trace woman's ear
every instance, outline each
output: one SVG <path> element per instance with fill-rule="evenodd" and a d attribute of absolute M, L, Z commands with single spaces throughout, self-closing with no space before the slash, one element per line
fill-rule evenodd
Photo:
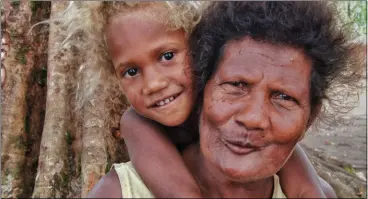
<path fill-rule="evenodd" d="M 321 110 L 322 104 L 323 103 L 318 103 L 320 104 L 315 105 L 315 107 L 313 108 L 307 124 L 307 129 L 309 129 L 309 128 L 314 122 Z"/>
<path fill-rule="evenodd" d="M 316 105 L 312 111 L 310 116 L 308 120 L 307 127 L 306 125 L 306 129 L 305 131 L 307 131 L 314 122 L 321 110 L 322 104 L 317 104 L 319 105 Z M 305 136 L 306 132 L 304 132 L 304 134 L 299 138 L 298 142 L 301 142 L 299 141 L 303 140 L 304 136 Z"/>

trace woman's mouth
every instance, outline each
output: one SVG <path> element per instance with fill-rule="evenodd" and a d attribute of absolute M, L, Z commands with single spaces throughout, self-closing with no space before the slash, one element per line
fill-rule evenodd
<path fill-rule="evenodd" d="M 245 155 L 250 153 L 256 151 L 260 150 L 262 147 L 257 147 L 249 144 L 245 144 L 238 142 L 229 141 L 222 139 L 221 140 L 228 149 L 234 153 L 240 155 Z"/>

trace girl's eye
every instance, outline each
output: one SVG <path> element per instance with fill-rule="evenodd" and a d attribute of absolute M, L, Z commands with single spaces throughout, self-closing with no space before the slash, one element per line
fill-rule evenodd
<path fill-rule="evenodd" d="M 174 53 L 172 52 L 167 52 L 163 53 L 160 57 L 160 61 L 168 61 L 172 59 L 173 59 L 174 55 Z"/>
<path fill-rule="evenodd" d="M 138 74 L 138 69 L 134 68 L 131 68 L 127 70 L 123 73 L 124 78 L 125 77 L 132 77 Z"/>

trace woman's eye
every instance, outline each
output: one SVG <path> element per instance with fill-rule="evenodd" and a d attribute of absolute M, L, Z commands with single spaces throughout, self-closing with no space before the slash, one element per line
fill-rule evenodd
<path fill-rule="evenodd" d="M 294 98 L 283 93 L 277 93 L 276 96 L 277 99 L 284 100 L 288 101 L 297 102 Z"/>
<path fill-rule="evenodd" d="M 134 68 L 131 68 L 127 70 L 123 73 L 124 78 L 125 77 L 132 77 L 138 74 L 138 69 Z"/>
<path fill-rule="evenodd" d="M 174 53 L 172 52 L 167 52 L 163 53 L 160 57 L 160 61 L 168 61 L 172 59 L 173 59 L 174 55 Z"/>
<path fill-rule="evenodd" d="M 242 89 L 246 87 L 246 83 L 242 82 L 234 81 L 236 82 L 231 82 L 227 83 L 230 84 L 232 86 L 242 88 Z"/>
<path fill-rule="evenodd" d="M 248 85 L 246 83 L 237 81 L 232 81 L 234 82 L 226 82 L 222 84 L 222 87 L 226 93 L 231 94 L 237 95 L 241 94 L 241 95 L 246 93 Z"/>

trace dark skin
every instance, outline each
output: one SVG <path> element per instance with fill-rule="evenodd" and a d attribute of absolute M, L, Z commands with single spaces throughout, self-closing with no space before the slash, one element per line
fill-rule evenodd
<path fill-rule="evenodd" d="M 192 87 L 183 72 L 185 35 L 181 32 L 174 32 L 162 33 L 163 25 L 153 21 L 146 22 L 143 20 L 133 23 L 134 16 L 128 20 L 124 15 L 111 22 L 107 35 L 107 41 L 109 48 L 109 52 L 113 60 L 117 75 L 121 82 L 124 93 L 128 99 L 137 109 L 139 113 L 131 108 L 126 111 L 121 119 L 121 134 L 124 138 L 133 164 L 149 189 L 158 197 L 183 197 L 187 198 L 202 197 L 202 193 L 193 176 L 186 166 L 181 154 L 175 146 L 184 146 L 193 141 L 192 136 L 197 123 L 195 117 L 190 117 L 188 111 L 193 106 L 186 101 L 192 99 L 191 92 L 187 89 Z M 313 167 L 299 146 L 297 146 L 297 150 L 279 173 L 282 185 L 287 196 L 292 197 L 324 198 L 327 193 L 324 186 L 320 187 L 320 181 Z M 87 197 L 122 197 L 119 180 L 113 168 L 109 173 L 99 181 Z M 169 111 L 173 108 L 157 109 L 151 106 L 152 102 L 156 103 L 157 100 L 161 99 L 160 95 L 169 96 L 180 92 L 181 96 L 172 107 L 182 111 Z M 152 37 L 147 37 L 146 29 L 151 31 Z M 163 117 L 159 110 L 170 114 Z M 130 53 L 124 52 L 128 49 L 136 49 Z M 131 73 L 126 72 L 131 69 L 135 69 Z M 168 127 L 160 124 L 166 124 L 174 127 Z M 141 116 L 147 114 L 149 119 Z M 182 122 L 189 117 L 189 121 Z M 143 52 L 137 49 L 146 49 Z M 121 35 L 126 32 L 126 36 Z M 139 47 L 141 44 L 144 48 Z"/>
<path fill-rule="evenodd" d="M 185 163 L 179 152 L 168 138 L 162 134 L 162 127 L 156 123 L 139 115 L 130 107 L 124 114 L 121 120 L 121 128 L 127 130 L 123 132 L 132 132 L 131 136 L 125 140 L 130 154 L 134 154 L 131 159 L 137 171 L 141 170 L 140 176 L 150 177 L 155 180 L 144 181 L 148 187 L 152 187 L 151 191 L 166 197 L 179 197 L 198 198 L 203 196 L 196 182 L 187 167 L 183 166 Z M 316 171 L 299 145 L 297 145 L 294 152 L 279 173 L 282 186 L 289 186 L 290 189 L 284 189 L 286 195 L 292 198 L 318 198 L 317 195 L 328 198 L 336 198 L 336 195 L 329 184 L 319 177 L 311 179 L 310 176 L 317 176 Z M 121 198 L 122 196 L 119 179 L 114 168 L 110 170 L 94 187 L 86 198 Z M 139 167 L 139 165 L 145 165 L 149 159 L 151 167 Z M 300 183 L 296 184 L 290 175 L 298 179 Z M 283 175 L 289 175 L 287 178 L 282 178 Z M 157 186 L 160 184 L 165 184 L 165 186 Z M 142 136 L 138 136 L 134 132 L 138 133 Z M 152 169 L 150 168 L 163 168 L 161 169 Z M 156 154 L 166 154 L 159 156 Z M 149 185 L 150 181 L 153 185 Z"/>
<path fill-rule="evenodd" d="M 143 125 L 147 120 L 134 112 L 131 108 L 122 118 L 122 120 L 135 121 L 136 126 L 131 125 L 137 132 L 144 133 L 147 137 L 143 137 L 131 136 L 130 143 L 134 142 L 136 145 L 141 144 L 139 152 L 130 146 L 129 154 L 141 154 L 134 156 L 142 158 L 136 158 L 132 157 L 133 165 L 135 161 L 137 165 L 144 165 L 150 158 L 150 165 L 155 164 L 155 166 L 136 168 L 142 170 L 146 176 L 159 177 L 152 180 L 157 184 L 152 187 L 157 189 L 155 191 L 151 189 L 152 193 L 157 193 L 167 197 L 187 197 L 197 198 L 201 197 L 201 192 L 196 182 L 187 167 L 183 167 L 184 161 L 179 152 L 168 138 L 163 136 L 161 132 L 157 129 L 149 128 L 149 132 Z M 300 146 L 297 146 L 294 152 L 278 174 L 279 176 L 286 175 L 282 172 L 291 167 L 293 169 L 288 171 L 289 178 L 279 178 L 283 187 L 289 183 L 290 188 L 298 186 L 298 189 L 284 189 L 286 195 L 292 198 L 310 198 L 319 195 L 328 198 L 335 198 L 337 197 L 330 185 L 321 178 L 316 178 L 318 181 L 300 181 L 300 184 L 296 185 L 290 182 L 290 174 L 298 180 L 307 179 L 305 176 L 317 175 L 315 170 L 303 151 Z M 120 183 L 114 167 L 104 176 L 100 180 L 87 195 L 87 198 L 122 198 Z M 145 153 L 153 148 L 157 154 L 161 153 L 166 155 L 160 156 L 150 156 Z M 171 160 L 171 164 L 167 164 L 167 160 Z M 166 186 L 156 186 L 163 183 Z M 164 168 L 153 170 L 150 168 Z M 315 187 L 321 188 L 316 191 Z M 302 184 L 308 186 L 299 186 Z M 308 184 L 314 185 L 309 187 Z M 159 179 L 161 183 L 157 183 Z M 126 139 L 126 144 L 129 145 Z M 170 166 L 174 169 L 169 169 Z M 153 123 L 151 125 L 158 125 Z M 150 139 L 150 137 L 155 139 Z M 306 171 L 311 173 L 306 173 Z"/>
<path fill-rule="evenodd" d="M 191 165 L 199 165 L 191 167 L 193 175 L 198 177 L 201 184 L 209 197 L 247 197 L 267 198 L 271 197 L 272 184 L 268 182 L 270 177 L 281 169 L 293 151 L 296 144 L 300 141 L 320 110 L 319 106 L 313 107 L 316 112 L 311 112 L 312 108 L 309 99 L 312 63 L 302 50 L 287 46 L 259 42 L 246 37 L 240 40 L 227 43 L 223 56 L 215 73 L 207 83 L 204 92 L 204 100 L 200 120 L 200 146 L 197 145 L 189 157 L 194 157 Z M 305 185 L 305 181 L 296 182 L 296 177 L 293 183 L 298 185 L 295 189 L 302 190 Z M 289 188 L 294 184 L 284 184 L 283 189 Z M 283 171 L 287 171 L 284 166 Z M 287 178 L 292 179 L 287 174 Z"/>
<path fill-rule="evenodd" d="M 131 140 L 126 142 L 130 154 L 142 154 L 138 156 L 131 156 L 131 160 L 135 163 L 139 162 L 136 166 L 138 172 L 147 171 L 144 164 L 140 164 L 141 159 L 160 158 L 157 153 L 155 139 L 164 150 L 169 149 L 169 155 L 173 157 L 150 163 L 152 169 L 163 165 L 173 165 L 179 172 L 174 174 L 175 178 L 180 178 L 180 182 L 186 184 L 185 188 L 179 191 L 182 197 L 199 197 L 199 192 L 194 180 L 185 166 L 179 152 L 175 148 L 171 141 L 182 146 L 188 145 L 192 140 L 189 132 L 183 126 L 193 127 L 188 120 L 193 106 L 192 81 L 185 72 L 187 67 L 187 41 L 184 30 L 165 31 L 165 24 L 152 17 L 133 12 L 125 15 L 118 15 L 111 18 L 106 28 L 106 41 L 122 91 L 134 108 L 127 110 L 123 116 L 120 129 L 124 129 L 122 133 L 127 132 L 138 135 L 143 131 L 147 133 L 147 137 L 143 139 L 131 135 Z M 153 191 L 158 197 L 163 193 L 172 193 L 171 190 L 176 190 L 177 183 L 172 186 L 158 187 L 159 192 Z M 143 178 L 149 187 L 156 187 L 156 181 L 149 177 L 152 171 L 148 171 L 148 176 Z M 159 14 L 165 14 L 166 8 L 158 6 L 148 12 Z M 146 147 L 139 147 L 141 143 L 145 146 L 148 140 L 154 141 Z M 165 174 L 163 169 L 155 174 Z"/>

